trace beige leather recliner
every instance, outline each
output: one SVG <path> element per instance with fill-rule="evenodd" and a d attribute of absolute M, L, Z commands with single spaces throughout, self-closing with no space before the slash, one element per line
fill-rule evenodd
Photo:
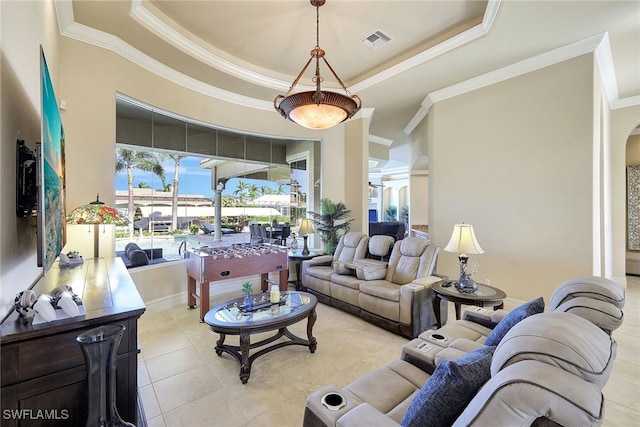
<path fill-rule="evenodd" d="M 305 288 L 310 288 L 324 295 L 330 296 L 331 275 L 338 272 L 348 273 L 344 264 L 366 257 L 369 238 L 366 234 L 359 232 L 346 232 L 339 240 L 336 250 L 333 255 L 323 255 L 303 262 L 302 275 L 302 283 Z"/>
<path fill-rule="evenodd" d="M 531 315 L 513 326 L 499 342 L 491 360 L 489 379 L 457 413 L 451 424 L 456 426 L 517 425 L 567 425 L 600 425 L 603 421 L 605 401 L 601 391 L 608 380 L 616 354 L 617 344 L 607 330 L 590 321 L 597 318 L 586 310 L 568 311 L 556 311 Z M 305 427 L 326 426 L 398 426 L 416 396 L 429 380 L 433 371 L 419 368 L 434 362 L 430 348 L 445 352 L 449 350 L 423 340 L 420 348 L 413 348 L 412 359 L 403 357 L 392 361 L 342 388 L 330 384 L 307 398 L 304 421 Z M 553 297 L 566 293 L 575 295 L 589 288 L 592 298 L 581 294 L 583 306 L 589 306 L 594 301 L 603 301 L 618 308 L 624 304 L 624 290 L 611 281 L 585 278 L 559 286 Z M 471 350 L 482 345 L 469 340 Z M 426 334 L 442 333 L 447 333 L 441 329 Z M 595 311 L 602 307 L 599 303 L 595 303 Z M 420 410 L 429 411 L 431 407 L 427 406 Z M 419 358 L 423 358 L 422 363 L 415 363 Z"/>
<path fill-rule="evenodd" d="M 498 323 L 509 312 L 501 309 L 493 311 L 485 308 L 469 307 L 463 311 L 462 320 L 449 323 L 434 331 L 426 331 L 403 347 L 401 357 L 406 360 L 412 360 L 430 373 L 442 359 L 454 359 L 483 345 L 487 337 Z M 621 325 L 624 317 L 622 312 L 625 302 L 625 293 L 623 288 L 611 280 L 594 276 L 580 276 L 566 280 L 554 290 L 547 307 L 548 311 L 573 313 L 588 320 L 609 334 Z M 427 352 L 418 350 L 425 342 L 435 346 Z"/>
<path fill-rule="evenodd" d="M 384 277 L 376 280 L 364 280 L 360 282 L 359 290 L 358 305 L 361 309 L 361 317 L 374 323 L 389 321 L 397 323 L 400 328 L 400 334 L 409 337 L 413 337 L 425 330 L 436 326 L 436 320 L 432 302 L 434 294 L 430 284 L 442 279 L 435 274 L 440 247 L 425 239 L 418 237 L 408 237 L 395 243 L 390 256 Z M 357 273 L 358 277 L 366 278 L 366 268 L 360 268 Z M 444 302 L 442 312 L 446 313 L 446 302 Z"/>
<path fill-rule="evenodd" d="M 303 262 L 302 277 L 303 288 L 317 295 L 319 300 L 347 311 L 384 328 L 412 339 L 428 328 L 434 328 L 437 323 L 433 309 L 434 292 L 431 288 L 431 284 L 443 278 L 435 275 L 440 247 L 426 239 L 418 237 L 408 237 L 394 243 L 388 262 L 363 258 L 345 262 L 335 262 L 333 271 L 328 267 L 317 267 L 318 258 Z M 446 322 L 446 301 L 442 301 L 441 312 Z"/>

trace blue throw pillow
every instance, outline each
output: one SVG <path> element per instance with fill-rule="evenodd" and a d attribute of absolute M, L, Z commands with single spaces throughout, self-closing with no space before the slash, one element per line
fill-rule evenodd
<path fill-rule="evenodd" d="M 401 422 L 402 427 L 424 427 L 451 426 L 475 395 L 481 386 L 489 380 L 492 355 L 495 347 L 484 346 L 465 355 L 455 360 L 444 360 L 436 368 L 432 375 L 411 402 Z"/>
<path fill-rule="evenodd" d="M 511 328 L 519 322 L 529 316 L 543 312 L 545 306 L 543 298 L 540 297 L 523 304 L 513 310 L 501 320 L 487 337 L 485 341 L 485 345 L 492 346 L 497 346 L 502 339 Z"/>

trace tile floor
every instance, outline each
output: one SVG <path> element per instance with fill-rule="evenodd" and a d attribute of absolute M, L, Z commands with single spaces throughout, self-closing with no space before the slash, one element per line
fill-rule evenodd
<path fill-rule="evenodd" d="M 142 350 L 139 360 L 139 386 L 149 427 L 174 426 L 228 426 L 301 426 L 307 395 L 327 384 L 345 385 L 368 372 L 399 356 L 400 348 L 407 340 L 327 305 L 317 304 L 318 319 L 313 330 L 319 345 L 314 355 L 305 347 L 297 346 L 284 347 L 261 357 L 254 362 L 249 382 L 244 386 L 238 378 L 239 364 L 226 355 L 218 357 L 214 350 L 216 335 L 198 321 L 198 311 L 181 307 L 154 313 L 144 313 L 139 324 L 139 340 Z M 640 277 L 629 277 L 624 325 L 613 334 L 619 345 L 613 373 L 603 392 L 607 401 L 604 426 L 623 426 L 640 425 L 640 409 L 636 398 L 640 393 Z M 305 337 L 306 321 L 289 327 L 296 334 Z M 213 302 L 222 302 L 236 296 L 218 295 Z M 449 319 L 454 318 L 451 303 Z"/>

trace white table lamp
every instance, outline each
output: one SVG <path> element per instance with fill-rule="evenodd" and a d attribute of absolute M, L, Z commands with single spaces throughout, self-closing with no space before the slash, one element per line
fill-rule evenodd
<path fill-rule="evenodd" d="M 444 249 L 447 252 L 459 253 L 458 257 L 460 265 L 460 276 L 456 284 L 456 288 L 461 292 L 468 293 L 474 293 L 477 289 L 477 285 L 467 272 L 467 267 L 468 255 L 473 254 L 480 254 L 484 253 L 477 240 L 474 233 L 473 226 L 469 224 L 455 224 L 451 239 Z"/>

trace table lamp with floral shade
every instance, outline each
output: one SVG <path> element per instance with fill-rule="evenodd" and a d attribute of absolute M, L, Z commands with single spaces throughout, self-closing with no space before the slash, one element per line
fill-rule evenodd
<path fill-rule="evenodd" d="M 80 225 L 85 224 L 90 225 L 94 225 L 94 258 L 99 258 L 99 224 L 124 225 L 128 225 L 129 220 L 116 209 L 107 205 L 103 202 L 99 200 L 99 193 L 94 201 L 74 209 L 67 215 L 66 220 L 67 224 L 73 224 Z"/>

